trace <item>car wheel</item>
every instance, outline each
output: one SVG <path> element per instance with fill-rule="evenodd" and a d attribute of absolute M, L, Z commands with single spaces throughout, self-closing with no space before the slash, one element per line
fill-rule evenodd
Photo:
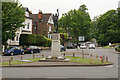
<path fill-rule="evenodd" d="M 15 53 L 11 52 L 10 55 L 13 56 L 14 54 Z"/>
<path fill-rule="evenodd" d="M 22 55 L 24 55 L 24 52 L 21 52 Z"/>

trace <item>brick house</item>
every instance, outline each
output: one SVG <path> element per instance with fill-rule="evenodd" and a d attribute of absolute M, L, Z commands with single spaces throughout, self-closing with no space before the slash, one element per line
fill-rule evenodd
<path fill-rule="evenodd" d="M 53 25 L 52 13 L 42 13 L 42 11 L 38 11 L 40 12 L 37 14 L 30 14 L 30 17 L 32 17 L 32 34 L 40 34 L 46 36 L 50 39 L 51 39 L 51 34 L 53 31 L 54 23 Z"/>

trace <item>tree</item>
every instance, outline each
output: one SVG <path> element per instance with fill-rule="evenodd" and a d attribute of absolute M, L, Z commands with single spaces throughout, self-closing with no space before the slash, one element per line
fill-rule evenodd
<path fill-rule="evenodd" d="M 116 12 L 118 11 L 116 10 L 110 10 L 108 11 L 104 14 L 99 16 L 97 19 L 92 22 L 92 27 L 90 28 L 95 30 L 94 31 L 92 34 L 95 34 L 94 37 L 92 35 L 93 39 L 95 37 L 99 43 L 103 46 L 108 44 L 109 43 L 115 43 L 120 42 L 120 36 L 119 38 L 120 33 L 119 18 L 120 14 Z"/>
<path fill-rule="evenodd" d="M 86 40 L 89 40 L 89 29 L 91 25 L 91 21 L 88 11 L 87 13 L 88 8 L 87 10 L 86 5 L 81 5 L 77 11 L 76 9 L 69 11 L 69 12 L 64 14 L 64 15 L 59 21 L 59 26 L 64 28 L 66 31 L 67 32 L 68 31 L 70 35 L 74 38 L 75 38 L 75 42 L 79 43 L 78 42 L 78 37 L 81 36 L 85 36 Z"/>
<path fill-rule="evenodd" d="M 23 23 L 25 20 L 25 14 L 24 9 L 21 4 L 18 4 L 18 2 L 3 2 L 2 5 L 2 43 L 3 45 L 7 45 L 7 41 L 8 39 L 12 39 L 12 37 L 15 37 L 15 33 L 17 30 L 19 28 L 24 26 Z"/>

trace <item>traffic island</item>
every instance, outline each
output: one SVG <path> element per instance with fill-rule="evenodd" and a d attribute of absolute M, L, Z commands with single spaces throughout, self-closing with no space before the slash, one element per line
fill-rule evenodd
<path fill-rule="evenodd" d="M 66 62 L 63 62 L 59 61 L 61 62 L 58 61 L 54 62 L 56 61 L 43 62 L 39 62 L 37 61 L 44 58 L 40 58 L 28 59 L 32 61 L 33 62 L 27 62 L 13 61 L 12 61 L 10 66 L 9 63 L 10 62 L 5 62 L 1 63 L 3 64 L 3 67 L 66 67 L 64 66 L 69 67 L 79 67 L 77 66 L 81 67 L 86 66 L 84 67 L 89 66 L 89 67 L 92 66 L 90 67 L 95 66 L 102 66 L 113 65 L 113 63 L 112 62 L 108 62 L 104 61 L 102 64 L 102 61 L 99 59 L 92 59 L 92 64 L 90 58 L 75 57 L 69 56 L 64 57 L 67 59 L 70 59 L 69 62 L 65 61 Z M 16 63 L 17 62 L 17 64 L 13 64 Z"/>

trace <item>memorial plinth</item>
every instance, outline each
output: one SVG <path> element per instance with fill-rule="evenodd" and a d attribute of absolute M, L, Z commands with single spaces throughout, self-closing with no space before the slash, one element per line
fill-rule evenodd
<path fill-rule="evenodd" d="M 69 60 L 70 59 L 65 59 L 65 58 L 62 54 L 61 56 L 60 49 L 60 34 L 56 33 L 53 33 L 52 36 L 52 42 L 51 51 L 51 55 L 45 58 L 39 60 L 39 62 L 44 62 L 42 61 L 47 62 L 68 62 Z"/>

